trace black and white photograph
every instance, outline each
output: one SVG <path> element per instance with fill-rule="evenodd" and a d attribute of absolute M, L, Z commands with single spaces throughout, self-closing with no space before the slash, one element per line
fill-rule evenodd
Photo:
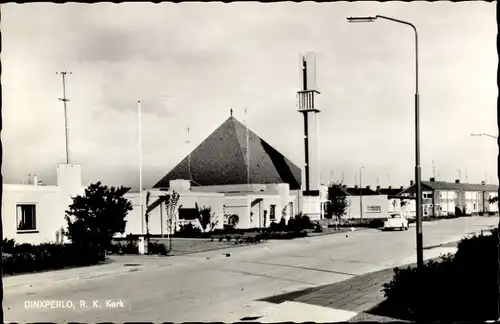
<path fill-rule="evenodd" d="M 1 3 L 1 224 L 1 321 L 7 323 L 62 322 L 262 322 L 480 322 L 500 320 L 499 185 L 497 3 L 485 1 L 443 1 L 263 2 L 234 2 L 12 3 Z"/>

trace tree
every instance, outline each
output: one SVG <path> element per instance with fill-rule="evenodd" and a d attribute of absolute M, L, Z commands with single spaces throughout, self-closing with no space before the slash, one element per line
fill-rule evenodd
<path fill-rule="evenodd" d="M 342 183 L 332 183 L 328 186 L 327 205 L 327 217 L 331 220 L 334 216 L 337 221 L 337 227 L 342 217 L 346 212 L 346 210 L 349 205 L 349 201 L 345 192 L 342 187 Z"/>
<path fill-rule="evenodd" d="M 122 196 L 131 189 L 123 186 L 116 188 L 102 185 L 99 181 L 85 189 L 84 194 L 72 198 L 73 202 L 67 211 L 65 217 L 67 224 L 67 228 L 63 234 L 71 241 L 72 245 L 78 248 L 85 249 L 89 248 L 93 251 L 97 252 L 100 257 L 104 258 L 106 250 L 110 247 L 113 236 L 117 233 L 124 233 L 126 222 L 125 218 L 132 209 L 132 203 Z"/>
<path fill-rule="evenodd" d="M 178 210 L 183 206 L 177 206 L 179 199 L 179 195 L 176 191 L 172 191 L 172 193 L 164 195 L 163 200 L 165 203 L 167 227 L 169 238 L 169 245 L 168 252 L 172 251 L 172 235 L 174 234 L 176 227 L 176 219 Z"/>
<path fill-rule="evenodd" d="M 209 232 L 211 232 L 218 223 L 218 219 L 214 221 L 214 218 L 215 214 L 211 212 L 211 207 L 202 206 L 200 209 L 197 203 L 195 203 L 195 206 L 198 212 L 198 219 L 202 228 L 204 232 L 206 231 L 208 226 L 210 226 L 209 228 Z"/>

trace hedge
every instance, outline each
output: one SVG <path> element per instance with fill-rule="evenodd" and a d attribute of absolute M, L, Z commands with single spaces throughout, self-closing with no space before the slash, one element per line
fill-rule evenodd
<path fill-rule="evenodd" d="M 415 320 L 420 317 L 421 321 L 481 321 L 498 319 L 498 275 L 499 271 L 498 258 L 498 233 L 496 229 L 489 235 L 477 235 L 470 238 L 464 238 L 459 242 L 457 252 L 454 256 L 449 255 L 441 257 L 439 261 L 428 262 L 425 266 L 419 282 L 417 269 L 413 267 L 408 267 L 404 269 L 396 269 L 392 281 L 384 285 L 384 290 L 387 305 L 401 315 L 411 320 Z"/>
<path fill-rule="evenodd" d="M 59 269 L 70 267 L 79 266 L 93 265 L 97 264 L 105 259 L 104 255 L 93 250 L 89 247 L 83 248 L 76 247 L 70 244 L 61 244 L 47 243 L 36 245 L 26 244 L 11 244 L 3 246 L 3 274 L 16 274 Z"/>

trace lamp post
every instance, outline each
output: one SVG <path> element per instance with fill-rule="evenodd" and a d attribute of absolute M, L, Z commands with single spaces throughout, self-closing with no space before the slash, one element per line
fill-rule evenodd
<path fill-rule="evenodd" d="M 349 23 L 364 22 L 373 22 L 378 19 L 382 19 L 406 25 L 413 28 L 415 37 L 415 64 L 416 72 L 415 76 L 416 80 L 415 85 L 415 96 L 414 100 L 415 108 L 415 174 L 416 196 L 416 238 L 417 260 L 417 266 L 419 270 L 423 269 L 423 246 L 422 223 L 422 196 L 421 177 L 420 154 L 420 132 L 419 109 L 418 72 L 418 35 L 416 27 L 412 23 L 380 15 L 377 15 L 373 17 L 348 17 L 347 19 Z"/>

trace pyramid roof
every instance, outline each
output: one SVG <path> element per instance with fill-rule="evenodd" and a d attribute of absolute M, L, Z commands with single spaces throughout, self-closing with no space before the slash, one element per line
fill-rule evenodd
<path fill-rule="evenodd" d="M 193 184 L 202 186 L 248 184 L 247 169 L 250 173 L 249 184 L 280 183 L 288 183 L 291 190 L 300 189 L 301 183 L 301 169 L 294 164 L 248 128 L 248 145 L 247 141 L 247 127 L 235 118 L 231 116 L 210 135 L 156 184 L 153 188 L 164 188 L 169 187 L 169 181 L 179 179 L 192 180 Z M 247 146 L 249 153 L 247 157 Z"/>

